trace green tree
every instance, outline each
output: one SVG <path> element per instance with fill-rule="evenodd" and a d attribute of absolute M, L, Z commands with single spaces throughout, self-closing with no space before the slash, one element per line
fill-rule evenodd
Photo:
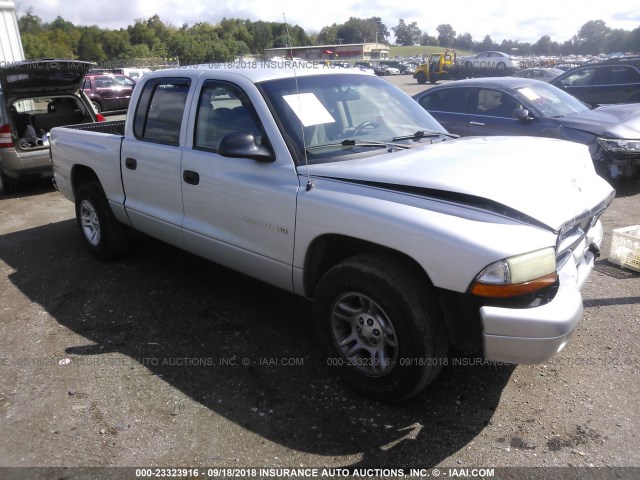
<path fill-rule="evenodd" d="M 113 30 L 105 30 L 101 32 L 100 42 L 102 45 L 103 50 L 107 58 L 111 60 L 121 59 L 125 57 L 127 50 L 130 46 L 129 33 L 123 29 L 117 31 Z"/>
<path fill-rule="evenodd" d="M 18 18 L 18 27 L 21 35 L 36 35 L 42 32 L 43 28 L 42 21 L 40 17 L 33 14 L 33 9 L 29 8 L 26 14 Z"/>
<path fill-rule="evenodd" d="M 497 49 L 497 46 L 493 41 L 489 35 L 486 35 L 483 40 L 482 42 L 476 44 L 474 50 L 477 51 L 481 52 L 485 51 L 489 51 Z"/>
<path fill-rule="evenodd" d="M 271 48 L 273 45 L 273 38 L 271 26 L 268 22 L 260 21 L 255 22 L 248 22 L 247 28 L 251 34 L 251 43 L 249 43 L 250 50 L 255 53 L 262 53 L 267 48 Z"/>
<path fill-rule="evenodd" d="M 444 47 L 452 47 L 456 38 L 456 33 L 454 29 L 448 24 L 442 24 L 437 27 L 439 44 Z"/>
<path fill-rule="evenodd" d="M 611 30 L 602 20 L 592 20 L 583 25 L 575 38 L 575 44 L 581 54 L 593 54 L 604 53 L 606 40 Z"/>
<path fill-rule="evenodd" d="M 334 44 L 338 44 L 338 30 L 339 26 L 335 23 L 330 26 L 326 26 L 322 28 L 319 34 L 319 40 L 320 44 L 327 45 Z"/>
<path fill-rule="evenodd" d="M 396 37 L 396 45 L 405 46 L 412 46 L 418 44 L 422 33 L 418 27 L 416 21 L 409 24 L 405 23 L 404 19 L 400 19 L 398 25 L 395 27 L 391 27 Z"/>
<path fill-rule="evenodd" d="M 552 42 L 550 36 L 544 34 L 537 42 L 532 45 L 532 53 L 539 55 L 548 55 L 554 52 L 555 50 Z"/>
<path fill-rule="evenodd" d="M 81 35 L 78 43 L 77 52 L 79 58 L 83 60 L 93 61 L 98 63 L 108 59 L 101 42 L 102 36 L 102 32 L 100 28 L 96 26 L 89 27 L 81 27 Z"/>
<path fill-rule="evenodd" d="M 457 36 L 455 40 L 455 44 L 456 48 L 467 50 L 472 50 L 474 41 L 470 33 L 466 33 Z"/>
<path fill-rule="evenodd" d="M 438 46 L 439 42 L 437 38 L 429 35 L 425 32 L 421 36 L 419 40 L 419 44 L 422 46 Z"/>

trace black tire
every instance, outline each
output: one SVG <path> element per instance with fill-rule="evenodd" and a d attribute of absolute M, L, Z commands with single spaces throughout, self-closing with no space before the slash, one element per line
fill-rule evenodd
<path fill-rule="evenodd" d="M 427 81 L 428 80 L 427 75 L 425 72 L 419 72 L 416 77 L 417 82 L 420 84 L 425 84 Z"/>
<path fill-rule="evenodd" d="M 94 107 L 96 113 L 101 113 L 102 111 L 102 107 L 100 103 L 94 100 L 91 101 L 91 102 Z"/>
<path fill-rule="evenodd" d="M 503 70 L 506 69 L 506 64 L 503 62 L 499 62 L 497 65 L 497 69 L 499 70 Z"/>
<path fill-rule="evenodd" d="M 383 401 L 398 402 L 413 396 L 434 380 L 447 360 L 448 343 L 439 307 L 428 280 L 407 262 L 385 255 L 360 255 L 347 260 L 331 268 L 322 278 L 317 288 L 313 308 L 313 315 L 318 337 L 327 355 L 327 364 L 333 367 L 346 383 L 360 393 Z"/>
<path fill-rule="evenodd" d="M 97 257 L 103 260 L 113 259 L 121 255 L 127 250 L 129 239 L 129 231 L 128 227 L 117 221 L 109 205 L 103 190 L 98 182 L 91 182 L 81 185 L 77 190 L 75 198 L 76 218 L 83 239 L 91 252 Z"/>
<path fill-rule="evenodd" d="M 14 193 L 16 189 L 17 185 L 17 180 L 13 178 L 6 176 L 4 173 L 0 172 L 0 194 L 6 194 L 6 195 Z"/>

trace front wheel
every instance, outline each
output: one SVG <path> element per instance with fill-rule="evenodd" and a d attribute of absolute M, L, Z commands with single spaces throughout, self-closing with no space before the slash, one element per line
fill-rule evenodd
<path fill-rule="evenodd" d="M 110 208 L 105 195 L 99 183 L 91 182 L 80 186 L 76 193 L 76 218 L 84 240 L 90 251 L 100 259 L 105 260 L 115 258 L 125 252 L 128 245 L 129 231 L 126 226 L 117 221 Z"/>
<path fill-rule="evenodd" d="M 385 401 L 401 401 L 416 394 L 436 377 L 447 360 L 448 345 L 439 308 L 427 279 L 408 262 L 382 255 L 362 255 L 347 260 L 330 269 L 319 282 L 314 301 L 313 316 L 319 339 L 327 354 L 327 361 L 347 383 L 359 393 Z"/>

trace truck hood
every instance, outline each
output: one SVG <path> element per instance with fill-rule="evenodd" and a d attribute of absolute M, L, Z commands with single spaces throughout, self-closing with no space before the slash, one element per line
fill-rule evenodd
<path fill-rule="evenodd" d="M 6 97 L 11 99 L 32 96 L 71 94 L 77 92 L 80 88 L 85 76 L 92 64 L 88 62 L 69 60 L 39 60 L 35 61 L 26 61 L 11 63 L 4 67 L 0 68 L 0 85 Z"/>
<path fill-rule="evenodd" d="M 589 132 L 599 136 L 607 136 L 611 138 L 636 139 L 640 139 L 640 109 L 638 104 L 624 104 L 620 105 L 605 106 L 579 113 L 555 119 L 563 126 Z"/>
<path fill-rule="evenodd" d="M 311 165 L 307 169 L 310 176 L 328 178 L 418 195 L 452 201 L 497 212 L 558 231 L 565 224 L 580 216 L 601 211 L 611 200 L 615 192 L 607 182 L 596 174 L 587 147 L 576 143 L 560 140 L 530 137 L 467 137 L 459 139 L 357 160 Z M 305 174 L 306 167 L 301 167 L 300 173 Z"/>

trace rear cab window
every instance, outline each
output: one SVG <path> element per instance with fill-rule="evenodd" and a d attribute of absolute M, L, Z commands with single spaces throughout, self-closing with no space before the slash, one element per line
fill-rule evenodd
<path fill-rule="evenodd" d="M 139 99 L 134 116 L 133 130 L 135 138 L 145 141 L 178 146 L 185 108 L 190 86 L 190 78 L 159 78 L 147 82 L 144 86 Z"/>

